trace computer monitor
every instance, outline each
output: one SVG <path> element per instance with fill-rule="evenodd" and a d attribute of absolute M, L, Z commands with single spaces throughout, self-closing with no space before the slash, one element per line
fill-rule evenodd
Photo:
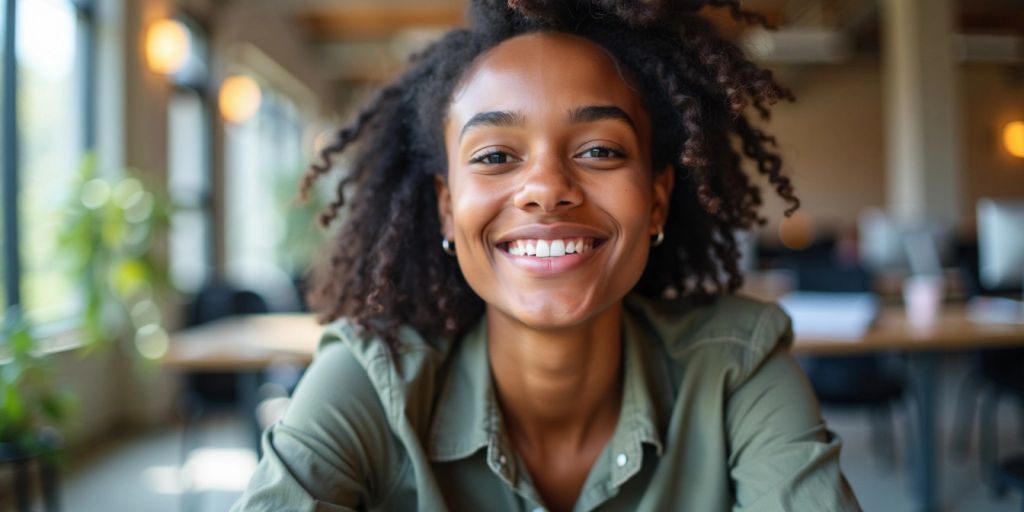
<path fill-rule="evenodd" d="M 951 244 L 951 230 L 937 222 L 925 220 L 916 222 L 898 221 L 893 216 L 878 208 L 868 208 L 861 212 L 858 219 L 859 249 L 861 262 L 864 267 L 873 271 L 898 270 L 910 271 L 913 275 L 938 275 L 942 273 L 943 261 L 949 259 Z"/>
<path fill-rule="evenodd" d="M 1003 200 L 981 199 L 977 204 L 977 220 L 979 259 L 979 276 L 983 285 L 990 289 L 1002 289 L 1024 287 L 1024 200 Z"/>

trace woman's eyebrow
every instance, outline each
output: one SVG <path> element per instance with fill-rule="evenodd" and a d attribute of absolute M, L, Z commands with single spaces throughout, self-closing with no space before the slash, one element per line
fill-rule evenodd
<path fill-rule="evenodd" d="M 521 113 L 508 111 L 489 111 L 475 114 L 463 127 L 460 134 L 460 139 L 464 136 L 466 132 L 475 127 L 480 126 L 512 127 L 525 125 L 525 118 Z"/>
<path fill-rule="evenodd" d="M 611 105 L 594 105 L 575 108 L 569 112 L 569 117 L 570 122 L 575 124 L 592 122 L 609 119 L 619 120 L 624 122 L 630 126 L 635 133 L 637 131 L 636 124 L 629 114 L 619 107 Z"/>

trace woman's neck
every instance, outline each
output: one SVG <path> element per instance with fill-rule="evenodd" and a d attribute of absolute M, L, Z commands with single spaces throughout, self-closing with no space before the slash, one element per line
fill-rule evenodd
<path fill-rule="evenodd" d="M 488 310 L 489 359 L 499 401 L 513 441 L 520 451 L 567 456 L 593 450 L 595 443 L 603 446 L 611 436 L 618 418 L 622 395 L 621 352 L 622 305 L 620 301 L 586 324 L 556 331 L 532 329 L 493 309 Z"/>

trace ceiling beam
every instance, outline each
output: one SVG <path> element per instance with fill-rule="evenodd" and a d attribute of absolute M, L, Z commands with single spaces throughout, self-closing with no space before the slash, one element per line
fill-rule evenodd
<path fill-rule="evenodd" d="M 320 41 L 370 40 L 386 39 L 406 30 L 428 28 L 441 28 L 461 26 L 465 23 L 464 7 L 460 6 L 423 4 L 398 8 L 370 7 L 347 7 L 321 13 L 305 13 L 298 16 L 299 22 L 310 30 L 313 39 Z"/>

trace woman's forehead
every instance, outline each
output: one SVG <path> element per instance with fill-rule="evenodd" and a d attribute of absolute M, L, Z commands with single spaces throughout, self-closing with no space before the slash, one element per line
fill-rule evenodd
<path fill-rule="evenodd" d="M 529 118 L 541 114 L 566 115 L 575 108 L 592 105 L 604 105 L 615 106 L 627 112 L 640 124 L 646 124 L 647 117 L 641 97 L 624 76 L 617 64 L 605 49 L 586 39 L 568 34 L 543 32 L 523 35 L 505 41 L 481 56 L 471 68 L 453 96 L 448 115 L 449 120 L 456 123 L 464 122 L 479 112 L 490 111 L 514 112 Z"/>

